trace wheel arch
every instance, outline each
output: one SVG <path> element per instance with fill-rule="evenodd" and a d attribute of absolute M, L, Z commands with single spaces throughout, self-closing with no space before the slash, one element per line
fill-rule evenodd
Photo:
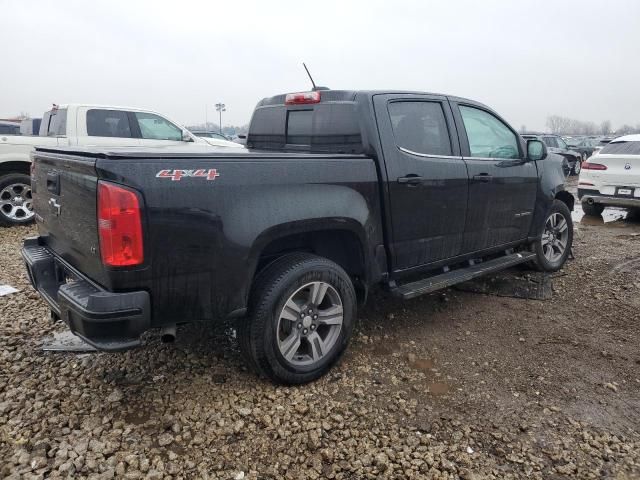
<path fill-rule="evenodd" d="M 331 260 L 341 266 L 353 280 L 359 290 L 365 289 L 380 274 L 372 270 L 372 255 L 368 248 L 367 236 L 364 227 L 354 219 L 346 218 L 327 218 L 305 221 L 296 221 L 271 227 L 258 236 L 251 249 L 249 256 L 249 275 L 247 285 L 251 286 L 256 275 L 272 262 L 286 254 L 297 252 L 305 252 L 312 253 Z"/>
<path fill-rule="evenodd" d="M 575 199 L 573 195 L 567 191 L 565 190 L 560 190 L 555 194 L 554 198 L 561 201 L 566 204 L 570 212 L 574 210 L 575 203 Z"/>
<path fill-rule="evenodd" d="M 30 175 L 30 168 L 31 162 L 24 160 L 14 160 L 10 161 L 4 161 L 0 162 L 0 177 L 8 174 L 17 173 L 28 175 Z"/>

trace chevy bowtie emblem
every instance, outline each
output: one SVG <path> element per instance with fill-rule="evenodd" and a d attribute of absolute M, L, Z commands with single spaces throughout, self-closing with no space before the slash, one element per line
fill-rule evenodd
<path fill-rule="evenodd" d="M 629 170 L 631 169 L 631 165 L 630 163 L 626 163 L 624 167 L 626 169 L 624 170 Z"/>

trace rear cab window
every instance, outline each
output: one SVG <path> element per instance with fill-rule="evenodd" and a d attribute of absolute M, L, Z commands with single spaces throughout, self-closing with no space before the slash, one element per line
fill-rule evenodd
<path fill-rule="evenodd" d="M 263 150 L 278 150 L 319 153 L 362 153 L 364 149 L 359 115 L 356 110 L 355 93 L 351 91 L 329 90 L 322 90 L 320 102 L 301 104 L 286 104 L 285 100 L 286 94 L 264 99 L 254 110 L 246 142 L 247 148 Z"/>
<path fill-rule="evenodd" d="M 57 137 L 58 136 L 66 136 L 67 130 L 67 109 L 58 109 L 50 111 L 49 123 L 49 127 L 47 132 L 47 136 Z"/>

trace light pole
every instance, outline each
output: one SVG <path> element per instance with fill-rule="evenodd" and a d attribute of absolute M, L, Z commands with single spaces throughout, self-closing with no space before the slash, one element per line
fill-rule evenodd
<path fill-rule="evenodd" d="M 215 104 L 216 111 L 219 111 L 220 131 L 221 136 L 222 134 L 222 112 L 226 111 L 226 105 L 223 103 L 219 103 Z"/>

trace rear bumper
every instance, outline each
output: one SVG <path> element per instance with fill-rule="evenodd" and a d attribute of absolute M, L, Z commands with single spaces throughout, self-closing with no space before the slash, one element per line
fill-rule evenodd
<path fill-rule="evenodd" d="M 632 197 L 608 196 L 599 194 L 597 191 L 584 189 L 578 189 L 578 197 L 583 202 L 602 204 L 607 206 L 626 207 L 633 207 L 637 208 L 640 207 L 640 198 Z"/>
<path fill-rule="evenodd" d="M 30 280 L 33 286 L 49 304 L 52 311 L 66 323 L 72 332 L 99 350 L 110 351 L 120 351 L 140 346 L 140 335 L 150 327 L 150 298 L 148 292 L 142 291 L 115 293 L 104 290 L 60 259 L 45 246 L 41 244 L 39 237 L 25 239 L 22 254 Z"/>

